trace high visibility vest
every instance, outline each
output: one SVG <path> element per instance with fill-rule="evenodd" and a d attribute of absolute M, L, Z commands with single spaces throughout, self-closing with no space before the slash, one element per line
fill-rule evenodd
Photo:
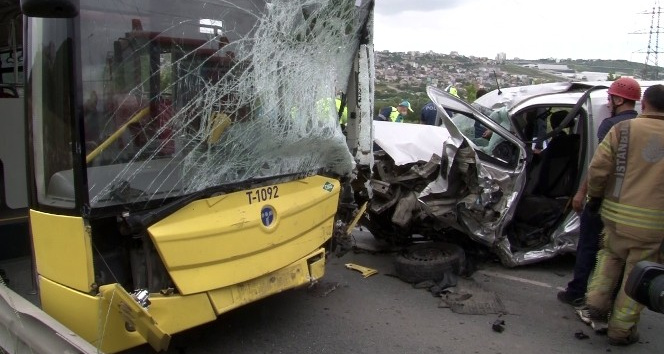
<path fill-rule="evenodd" d="M 403 117 L 395 107 L 391 106 L 391 107 L 382 108 L 378 116 L 381 119 L 386 121 L 388 120 L 392 122 L 401 122 L 403 121 Z M 390 109 L 389 115 L 387 112 L 388 108 Z"/>
<path fill-rule="evenodd" d="M 339 119 L 339 123 L 344 125 L 347 124 L 348 119 L 347 114 L 347 107 L 344 107 L 341 117 Z M 340 97 L 335 99 L 336 103 L 336 112 L 338 115 L 339 110 L 341 106 L 341 101 Z"/>

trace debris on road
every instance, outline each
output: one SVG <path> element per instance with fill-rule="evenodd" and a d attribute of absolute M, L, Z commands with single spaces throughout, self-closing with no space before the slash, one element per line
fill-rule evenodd
<path fill-rule="evenodd" d="M 429 289 L 434 296 L 438 297 L 442 295 L 448 289 L 452 287 L 456 287 L 458 283 L 458 276 L 450 271 L 444 274 L 444 278 L 438 282 L 433 286 Z"/>
<path fill-rule="evenodd" d="M 431 280 L 427 280 L 415 284 L 412 286 L 416 289 L 426 289 L 428 290 L 437 284 L 433 281 Z"/>
<path fill-rule="evenodd" d="M 462 302 L 469 299 L 474 295 L 466 293 L 448 292 L 442 295 L 442 299 L 438 307 L 445 308 L 452 308 L 452 306 L 463 306 Z"/>
<path fill-rule="evenodd" d="M 325 297 L 335 290 L 341 286 L 338 282 L 316 282 L 310 286 L 307 290 L 308 294 L 318 297 Z"/>
<path fill-rule="evenodd" d="M 575 334 L 575 338 L 579 339 L 580 340 L 587 339 L 590 337 L 582 331 L 577 331 Z"/>
<path fill-rule="evenodd" d="M 374 269 L 366 267 L 351 263 L 347 263 L 346 265 L 345 263 L 345 267 L 349 269 L 356 270 L 362 273 L 363 277 L 366 278 L 370 276 L 378 273 L 378 271 Z"/>
<path fill-rule="evenodd" d="M 497 319 L 497 320 L 493 322 L 492 327 L 493 331 L 500 333 L 502 333 L 504 330 L 505 321 L 500 319 Z"/>
<path fill-rule="evenodd" d="M 478 283 L 472 279 L 459 278 L 457 286 L 453 288 L 454 290 L 442 294 L 440 303 L 437 307 L 450 308 L 453 312 L 461 314 L 475 314 L 479 315 L 490 314 L 505 314 L 507 312 L 502 302 L 496 293 L 485 289 Z"/>

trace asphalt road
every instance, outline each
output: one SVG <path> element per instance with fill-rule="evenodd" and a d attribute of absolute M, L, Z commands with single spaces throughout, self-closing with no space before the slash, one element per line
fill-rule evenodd
<path fill-rule="evenodd" d="M 168 353 L 454 353 L 624 353 L 664 353 L 664 315 L 645 310 L 640 325 L 641 341 L 629 347 L 610 347 L 605 336 L 598 335 L 577 319 L 571 307 L 557 301 L 556 292 L 571 278 L 574 256 L 564 256 L 542 263 L 509 270 L 494 262 L 483 263 L 471 278 L 488 292 L 498 296 L 507 314 L 466 315 L 439 307 L 440 300 L 424 289 L 417 289 L 393 276 L 393 253 L 350 252 L 339 258 L 329 257 L 326 276 L 316 286 L 287 291 L 220 316 L 217 321 L 173 336 Z M 344 268 L 347 262 L 377 269 L 378 273 L 365 279 L 358 271 Z M 504 320 L 504 332 L 493 331 L 492 324 L 497 320 Z M 132 349 L 126 353 L 153 353 L 148 346 Z M 364 247 L 372 241 L 360 234 L 358 246 Z M 581 331 L 589 336 L 578 340 L 574 334 Z"/>

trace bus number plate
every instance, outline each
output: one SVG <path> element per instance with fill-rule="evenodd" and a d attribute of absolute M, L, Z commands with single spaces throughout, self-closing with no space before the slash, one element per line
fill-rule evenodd
<path fill-rule="evenodd" d="M 278 186 L 267 186 L 269 187 L 264 187 L 256 189 L 251 191 L 247 191 L 246 194 L 247 195 L 249 204 L 258 202 L 262 202 L 273 199 L 279 198 Z"/>

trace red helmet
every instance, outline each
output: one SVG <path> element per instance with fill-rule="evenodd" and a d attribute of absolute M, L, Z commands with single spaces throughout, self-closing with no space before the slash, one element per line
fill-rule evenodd
<path fill-rule="evenodd" d="M 641 97 L 641 89 L 639 83 L 635 79 L 627 77 L 620 77 L 612 83 L 608 90 L 608 94 L 630 100 L 635 101 L 639 101 Z"/>

